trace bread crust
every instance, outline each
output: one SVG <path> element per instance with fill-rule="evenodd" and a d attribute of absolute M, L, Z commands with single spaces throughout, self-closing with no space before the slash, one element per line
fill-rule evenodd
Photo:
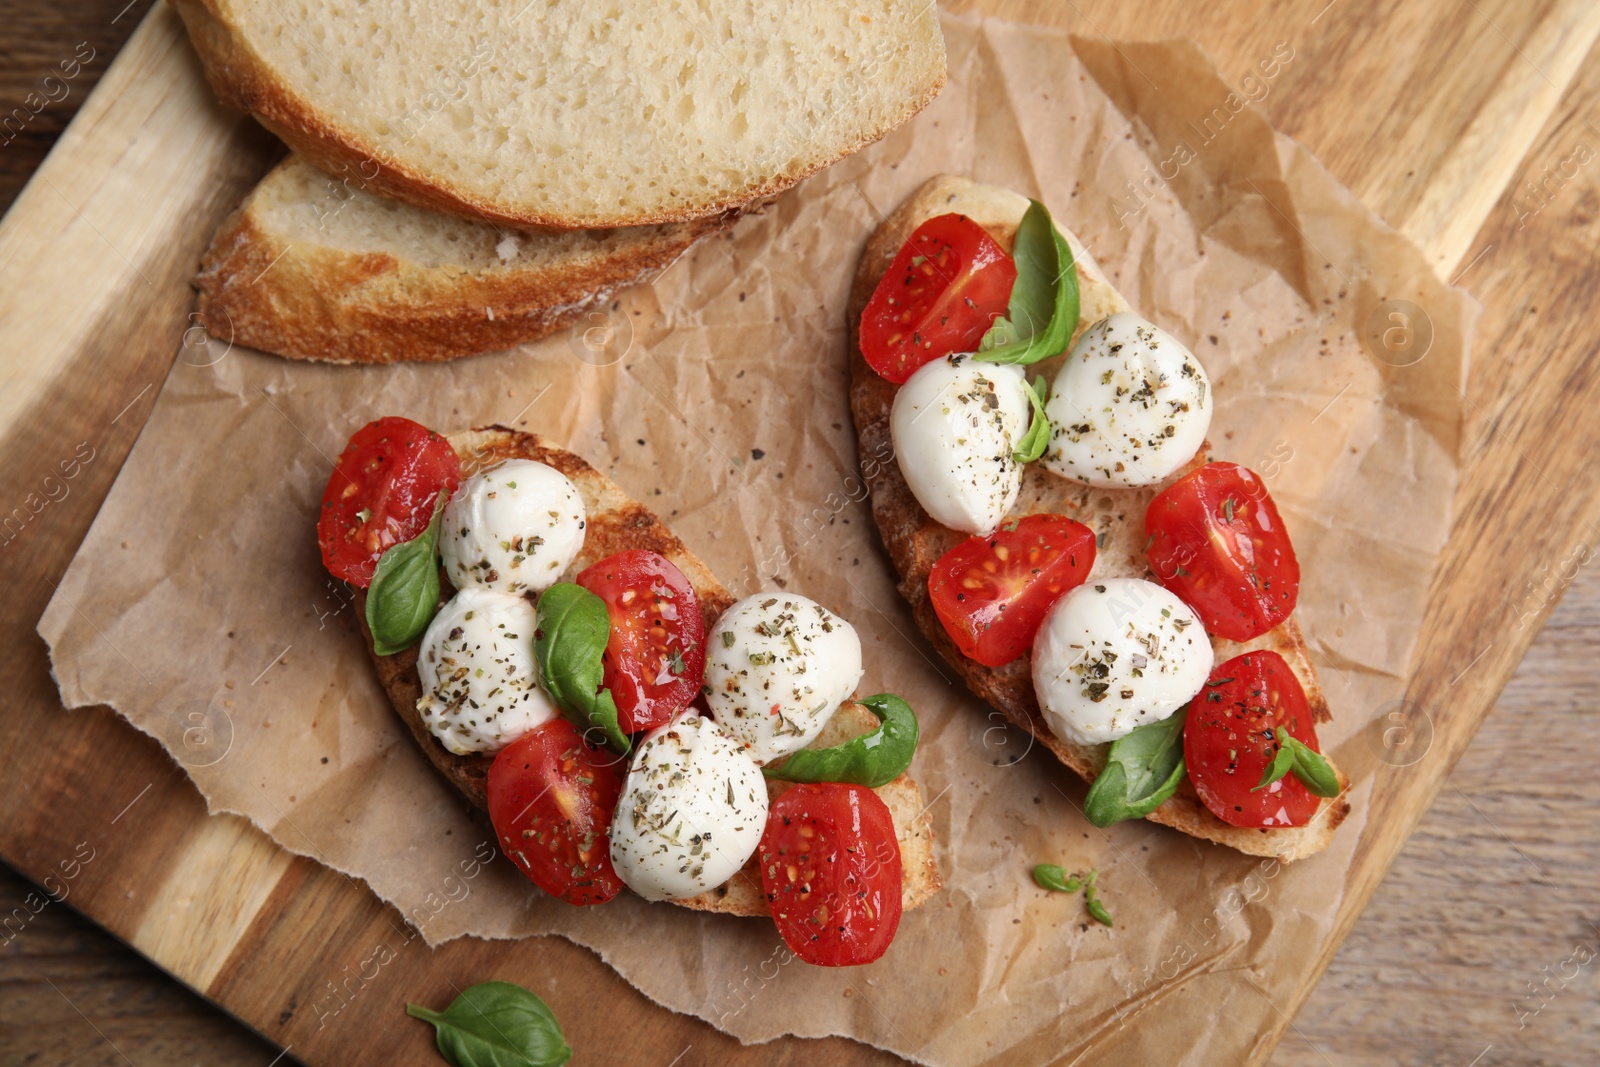
<path fill-rule="evenodd" d="M 648 282 L 701 239 L 731 227 L 743 212 L 733 211 L 693 222 L 645 230 L 634 240 L 557 265 L 472 270 L 425 266 L 384 253 L 358 253 L 292 239 L 269 226 L 258 203 L 278 172 L 299 164 L 293 158 L 283 161 L 220 226 L 202 260 L 202 268 L 194 283 L 200 294 L 196 314 L 210 335 L 290 358 L 347 364 L 446 360 L 509 348 L 562 330 L 627 287 Z"/>
<path fill-rule="evenodd" d="M 617 552 L 639 549 L 660 553 L 679 567 L 696 591 L 708 634 L 718 617 L 737 600 L 654 514 L 636 502 L 581 457 L 551 445 L 536 436 L 495 425 L 449 435 L 467 476 L 510 458 L 532 459 L 556 468 L 574 482 L 585 502 L 587 521 L 583 549 L 569 570 L 572 574 Z M 415 646 L 391 656 L 377 655 L 365 619 L 366 590 L 355 590 L 355 608 L 370 657 L 395 711 L 429 760 L 474 806 L 487 812 L 487 777 L 493 756 L 452 754 L 431 734 L 416 707 L 423 692 L 416 666 L 419 650 Z M 902 903 L 907 910 L 921 905 L 942 886 L 934 855 L 934 835 L 919 786 L 904 774 L 875 791 L 890 809 L 897 830 L 904 871 Z M 746 916 L 769 915 L 756 856 L 727 883 L 696 897 L 671 901 L 689 909 Z M 857 704 L 842 706 L 811 746 L 831 746 L 878 726 L 877 720 Z M 776 800 L 790 784 L 768 780 L 769 800 Z M 452 594 L 447 581 L 442 581 L 441 602 Z"/>
<path fill-rule="evenodd" d="M 935 561 L 966 537 L 933 521 L 917 502 L 896 463 L 878 463 L 866 473 L 873 515 L 919 629 L 974 694 L 987 701 L 1085 780 L 1092 782 L 1104 766 L 1109 745 L 1081 746 L 1054 736 L 1037 703 L 1028 656 L 999 668 L 987 668 L 962 655 L 939 622 L 926 587 Z M 863 251 L 853 283 L 849 309 L 852 413 L 861 456 L 891 454 L 890 413 L 896 386 L 876 375 L 859 352 L 859 317 L 884 271 L 907 236 L 926 219 L 954 210 L 978 222 L 1008 251 L 1028 200 L 1009 191 L 975 184 L 964 178 L 943 175 L 931 178 L 878 226 Z M 1097 531 L 1101 540 L 1093 577 L 1146 577 L 1143 518 L 1150 499 L 1187 469 L 1161 485 L 1138 489 L 1096 489 L 1061 478 L 1035 465 L 1028 466 L 1014 515 L 1050 512 L 1071 515 Z M 1178 793 L 1146 818 L 1248 854 L 1291 861 L 1324 849 L 1351 808 L 1342 796 L 1324 803 L 1307 826 L 1269 829 L 1233 827 L 1215 818 L 1186 779 Z M 1325 722 L 1332 718 L 1300 629 L 1292 617 L 1268 633 L 1243 644 L 1212 636 L 1217 663 L 1247 651 L 1272 650 L 1282 655 L 1303 686 L 1315 720 Z M 1076 240 L 1068 233 L 1078 265 L 1081 305 L 1079 332 L 1108 314 L 1131 309 Z M 1191 467 L 1208 460 L 1209 442 Z M 1350 784 L 1340 772 L 1341 791 Z"/>
<path fill-rule="evenodd" d="M 340 124 L 286 87 L 238 31 L 227 22 L 216 0 L 171 0 L 187 26 L 209 82 L 221 102 L 247 112 L 309 162 L 332 174 L 360 173 L 372 190 L 426 209 L 527 227 L 538 226 L 556 229 L 603 228 L 675 222 L 713 217 L 774 197 L 814 173 L 879 140 L 930 103 L 946 85 L 948 75 L 942 63 L 936 80 L 918 97 L 905 103 L 900 114 L 882 127 L 860 137 L 832 157 L 805 162 L 758 185 L 735 192 L 710 195 L 679 209 L 630 214 L 560 214 L 493 202 L 389 157 L 380 147 Z"/>

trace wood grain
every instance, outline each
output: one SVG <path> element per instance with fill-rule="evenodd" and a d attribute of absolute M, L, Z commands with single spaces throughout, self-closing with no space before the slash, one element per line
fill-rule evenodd
<path fill-rule="evenodd" d="M 151 7 L 153 0 L 75 0 L 68 4 L 47 6 L 8 1 L 0 5 L 0 23 L 6 31 L 0 42 L 0 174 L 0 212 L 9 207 L 99 81 L 109 63 Z"/>
<path fill-rule="evenodd" d="M 1481 1064 L 1593 1064 L 1600 999 L 1600 913 L 1592 828 L 1600 822 L 1600 780 L 1592 771 L 1600 720 L 1593 697 L 1596 661 L 1600 661 L 1600 571 L 1582 570 L 1367 907 L 1275 1053 L 1273 1067 L 1383 1064 L 1398 1067 L 1466 1066 L 1482 1055 Z"/>
<path fill-rule="evenodd" d="M 143 1067 L 177 1067 L 200 1063 L 268 1064 L 279 1051 L 194 993 L 163 975 L 135 950 L 104 934 L 66 903 L 44 903 L 40 889 L 8 869 L 0 868 L 0 906 L 8 913 L 21 906 L 31 916 L 0 952 L 0 1064 L 121 1065 L 131 1061 Z"/>
<path fill-rule="evenodd" d="M 1586 469 L 1600 384 L 1585 359 L 1584 311 L 1597 285 L 1600 205 L 1589 170 L 1552 183 L 1580 143 L 1600 147 L 1590 116 L 1600 84 L 1593 4 L 1349 0 L 1221 5 L 999 2 L 984 10 L 1110 37 L 1195 36 L 1236 84 L 1282 40 L 1297 54 L 1260 103 L 1275 126 L 1305 141 L 1340 179 L 1486 302 L 1469 393 L 1471 466 L 1459 493 L 1456 535 L 1437 585 L 1410 698 L 1431 712 L 1439 734 L 1420 763 L 1383 771 L 1384 833 L 1365 840 L 1340 920 L 1347 929 L 1437 791 L 1440 801 L 1316 993 L 1309 984 L 1239 1023 L 1259 1032 L 1258 1057 L 1300 1012 L 1275 1063 L 1584 1063 L 1592 1059 L 1597 963 L 1533 1001 L 1528 990 L 1571 957 L 1573 940 L 1600 947 L 1590 830 L 1595 812 L 1593 709 L 1574 723 L 1593 678 L 1600 585 L 1590 571 L 1467 758 L 1470 736 L 1566 582 L 1576 547 L 1595 544 L 1600 487 Z M 130 43 L 116 94 L 99 93 L 62 141 L 47 171 L 0 226 L 0 311 L 6 313 L 0 502 L 23 501 L 81 440 L 96 457 L 0 553 L 16 655 L 0 663 L 8 735 L 27 738 L 0 793 L 0 854 L 41 880 L 88 840 L 98 851 L 71 885 L 74 904 L 308 1062 L 386 1061 L 425 1054 L 426 1042 L 398 1019 L 405 998 L 443 1003 L 457 986 L 496 975 L 539 984 L 579 1049 L 606 1049 L 611 1062 L 893 1062 L 852 1042 L 787 1042 L 746 1050 L 704 1025 L 654 1008 L 589 954 L 557 939 L 494 945 L 460 941 L 430 954 L 362 888 L 312 862 L 288 857 L 237 819 L 206 817 L 192 786 L 155 745 L 105 711 L 61 713 L 32 626 L 122 461 L 187 323 L 187 276 L 209 231 L 277 149 L 243 122 L 223 117 L 226 144 L 185 142 L 164 123 L 163 73 L 192 61 L 162 12 Z M 137 1062 L 180 1062 L 92 986 L 81 986 L 85 1020 L 142 1042 Z M 234 892 L 207 882 L 205 856 L 246 852 L 259 872 Z M 229 935 L 209 954 L 173 937 L 172 909 Z M 17 1028 L 7 1000 L 3 1049 L 55 1049 L 43 1028 Z M 116 211 L 110 178 L 147 196 L 154 217 Z M 171 857 L 164 886 L 131 880 L 134 858 Z M 380 943 L 397 951 L 372 981 L 355 974 Z M 60 1059 L 125 1062 L 98 1043 Z M 27 360 L 16 357 L 16 322 L 28 323 Z M 310 928 L 322 936 L 310 944 L 284 932 Z M 1329 965 L 1337 938 L 1307 972 Z"/>
<path fill-rule="evenodd" d="M 1490 581 L 1503 593 L 1484 602 L 1472 631 L 1448 643 L 1433 611 L 1424 630 L 1423 667 L 1410 695 L 1433 714 L 1439 740 L 1422 762 L 1386 776 L 1373 802 L 1405 819 L 1433 799 L 1404 780 L 1435 761 L 1448 771 L 1433 819 L 1397 872 L 1398 901 L 1369 911 L 1362 937 L 1372 970 L 1402 968 L 1429 978 L 1409 997 L 1371 997 L 1364 1017 L 1397 1020 L 1396 1008 L 1431 1023 L 1422 1042 L 1406 1026 L 1389 1029 L 1380 1043 L 1347 1028 L 1319 991 L 1307 1023 L 1387 1062 L 1421 1065 L 1485 1057 L 1490 1062 L 1592 1062 L 1599 981 L 1569 958 L 1600 950 L 1592 834 L 1599 790 L 1589 767 L 1600 750 L 1592 725 L 1600 581 L 1587 566 L 1600 540 L 1596 517 L 1597 480 L 1581 457 L 1593 452 L 1600 371 L 1591 360 L 1559 356 L 1589 347 L 1582 319 L 1595 291 L 1594 250 L 1600 246 L 1600 198 L 1589 176 L 1548 183 L 1547 172 L 1572 173 L 1579 146 L 1600 150 L 1600 135 L 1588 119 L 1600 101 L 1600 49 L 1592 48 L 1469 248 L 1461 282 L 1485 297 L 1470 391 L 1468 449 L 1501 463 L 1474 462 L 1457 498 L 1462 512 L 1436 590 Z M 1458 766 L 1471 735 L 1448 732 L 1448 720 L 1494 694 L 1495 673 L 1525 651 L 1544 612 L 1575 582 L 1575 593 L 1499 702 L 1502 710 Z M 1454 1025 L 1446 1029 L 1430 985 L 1451 989 Z M 1534 486 L 1546 503 L 1533 514 L 1517 506 L 1517 496 Z M 1341 966 L 1328 979 L 1338 988 L 1362 980 Z"/>

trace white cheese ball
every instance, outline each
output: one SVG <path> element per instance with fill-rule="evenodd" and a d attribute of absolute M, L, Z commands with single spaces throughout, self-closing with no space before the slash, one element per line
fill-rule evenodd
<path fill-rule="evenodd" d="M 950 528 L 972 534 L 993 532 L 1017 498 L 1021 483 L 1021 466 L 1013 456 L 1018 442 L 1026 434 L 1032 414 L 1023 367 L 980 362 L 965 354 L 932 361 L 919 369 L 896 392 L 891 413 L 891 433 L 901 472 L 920 505 L 934 520 Z"/>
<path fill-rule="evenodd" d="M 740 745 L 707 719 L 691 714 L 650 732 L 636 749 L 610 828 L 610 855 L 617 874 L 634 892 L 649 900 L 678 899 L 699 895 L 724 883 L 743 867 L 760 843 L 768 812 L 768 792 L 761 770 Z"/>
<path fill-rule="evenodd" d="M 582 548 L 587 515 L 579 491 L 567 477 L 550 466 L 532 460 L 512 459 L 477 473 L 461 484 L 444 509 L 439 547 L 449 581 L 459 589 L 475 586 L 510 593 L 539 592 L 556 583 Z"/>
<path fill-rule="evenodd" d="M 1212 409 L 1209 382 L 1203 366 L 1181 342 L 1141 317 L 1125 311 L 1104 319 L 1085 329 L 1058 373 L 1045 409 L 1051 424 L 1051 437 L 1041 463 L 1059 475 L 1097 487 L 1129 487 L 1155 484 L 1185 465 L 1201 448 L 1208 432 Z"/>
<path fill-rule="evenodd" d="M 1053 734 L 1083 746 L 1113 741 L 1148 723 L 1163 720 L 1187 704 L 1203 687 L 1214 665 L 1213 649 L 1204 628 L 1191 609 L 1163 587 L 1137 578 L 1091 580 L 1062 596 L 1050 610 L 1033 643 L 1032 672 L 1036 694 Z"/>
<path fill-rule="evenodd" d="M 725 611 L 709 633 L 703 686 L 711 713 L 723 730 L 743 744 L 756 762 L 768 763 L 806 746 L 820 731 L 841 704 L 852 696 L 863 674 L 861 644 L 851 624 L 806 597 L 786 593 L 768 593 L 744 598 Z"/>
<path fill-rule="evenodd" d="M 439 610 L 424 634 L 417 663 L 423 694 L 416 705 L 426 725 L 448 750 L 458 755 L 494 753 L 559 714 L 539 684 L 533 649 L 535 607 L 524 597 L 466 586 Z"/>

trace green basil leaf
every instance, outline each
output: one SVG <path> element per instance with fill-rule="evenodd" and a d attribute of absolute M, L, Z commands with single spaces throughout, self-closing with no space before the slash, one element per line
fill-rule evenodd
<path fill-rule="evenodd" d="M 1069 876 L 1061 866 L 1050 864 L 1038 864 L 1033 869 L 1033 880 L 1043 889 L 1061 892 L 1077 892 L 1082 888 L 1086 907 L 1091 917 L 1109 927 L 1114 925 L 1109 912 L 1097 898 L 1097 888 L 1098 870 L 1091 869 L 1085 877 Z"/>
<path fill-rule="evenodd" d="M 1338 777 L 1331 764 L 1320 754 L 1287 733 L 1286 729 L 1279 727 L 1279 736 L 1284 745 L 1293 752 L 1293 771 L 1312 794 L 1324 798 L 1337 797 L 1341 792 Z"/>
<path fill-rule="evenodd" d="M 1096 826 L 1103 828 L 1124 820 L 1148 815 L 1174 794 L 1186 775 L 1183 753 L 1183 735 L 1188 709 L 1181 709 L 1168 718 L 1141 726 L 1111 744 L 1106 766 L 1091 786 L 1084 805 L 1085 816 Z"/>
<path fill-rule="evenodd" d="M 1048 393 L 1048 385 L 1042 377 L 1030 384 L 1024 382 L 1032 410 L 1032 419 L 1028 430 L 1018 444 L 1013 457 L 1019 463 L 1030 463 L 1039 459 L 1049 445 L 1051 425 L 1043 407 Z"/>
<path fill-rule="evenodd" d="M 1108 927 L 1115 926 L 1112 918 L 1102 902 L 1097 899 L 1097 882 L 1098 872 L 1092 869 L 1085 885 L 1085 898 L 1086 906 L 1092 918 Z"/>
<path fill-rule="evenodd" d="M 981 341 L 980 352 L 1026 345 L 1037 335 L 1046 330 L 1056 311 L 1057 290 L 1054 281 L 1060 270 L 1056 245 L 1048 212 L 1040 202 L 1032 200 L 1017 228 L 1013 241 L 1012 256 L 1017 272 L 1005 317 L 996 321 Z"/>
<path fill-rule="evenodd" d="M 1293 740 L 1281 727 L 1278 733 L 1280 746 L 1271 763 L 1265 770 L 1261 781 L 1249 791 L 1253 792 L 1260 790 L 1281 779 L 1292 769 L 1294 762 L 1294 750 L 1284 739 Z"/>
<path fill-rule="evenodd" d="M 876 788 L 893 780 L 910 766 L 919 739 L 919 723 L 910 705 L 898 696 L 884 693 L 859 700 L 881 723 L 877 729 L 839 745 L 821 749 L 802 749 L 777 766 L 762 769 L 765 777 L 794 782 L 845 782 Z"/>
<path fill-rule="evenodd" d="M 610 745 L 625 755 L 630 751 L 630 741 L 620 727 L 618 710 L 610 691 L 603 688 L 603 655 L 609 639 L 610 622 L 605 603 L 599 596 L 574 583 L 557 583 L 538 596 L 534 649 L 542 684 L 569 720 L 582 730 L 599 728 Z"/>
<path fill-rule="evenodd" d="M 997 321 L 983 337 L 976 360 L 1001 363 L 1030 364 L 1065 352 L 1079 321 L 1080 300 L 1077 270 L 1070 246 L 1053 223 L 1046 207 L 1035 199 L 1021 220 L 1013 244 L 1013 256 L 1018 272 L 1005 317 Z"/>
<path fill-rule="evenodd" d="M 406 1014 L 436 1026 L 436 1042 L 441 1055 L 455 1067 L 562 1067 L 573 1055 L 553 1014 L 543 1000 L 526 989 L 508 982 L 492 981 L 475 985 L 462 992 L 443 1013 L 407 1003 Z"/>
<path fill-rule="evenodd" d="M 448 494 L 440 492 L 436 499 L 433 514 L 426 529 L 412 540 L 391 546 L 380 558 L 367 594 L 366 617 L 377 655 L 394 655 L 419 641 L 436 612 L 440 593 L 439 562 L 437 543 L 443 506 Z"/>
<path fill-rule="evenodd" d="M 1033 879 L 1043 889 L 1061 892 L 1078 892 L 1082 883 L 1077 876 L 1068 876 L 1061 866 L 1049 864 L 1038 864 L 1033 869 Z"/>

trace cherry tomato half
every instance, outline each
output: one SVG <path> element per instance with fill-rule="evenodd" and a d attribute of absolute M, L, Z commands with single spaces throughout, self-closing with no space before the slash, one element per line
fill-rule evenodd
<path fill-rule="evenodd" d="M 571 722 L 558 718 L 539 726 L 503 749 L 492 763 L 486 784 L 490 817 L 502 850 L 518 869 L 545 892 L 576 905 L 602 904 L 614 898 L 623 887 L 610 858 L 608 831 L 622 785 L 612 765 L 615 759 L 606 749 L 590 746 Z"/>
<path fill-rule="evenodd" d="M 1028 651 L 1046 614 L 1061 594 L 1081 584 L 1088 576 L 1096 555 L 1095 535 L 1087 526 L 1060 515 L 1039 514 L 1004 523 L 993 535 L 971 537 L 942 555 L 928 575 L 931 602 L 947 633 L 965 656 L 988 667 L 1002 666 Z"/>
<path fill-rule="evenodd" d="M 1223 822 L 1242 827 L 1300 826 L 1308 823 L 1321 803 L 1292 771 L 1276 782 L 1253 793 L 1280 747 L 1275 731 L 1280 727 L 1315 751 L 1320 751 L 1312 715 L 1300 682 L 1280 655 L 1269 650 L 1238 655 L 1215 668 L 1206 684 L 1190 705 L 1184 731 L 1184 754 L 1188 774 L 1202 802 Z"/>
<path fill-rule="evenodd" d="M 1299 565 L 1279 513 L 1262 480 L 1250 470 L 1232 463 L 1210 463 L 1175 483 L 1152 500 L 1145 515 L 1150 542 L 1146 557 L 1162 584 L 1196 610 L 1208 633 L 1243 642 L 1266 632 L 1290 616 L 1297 600 Z"/>
<path fill-rule="evenodd" d="M 891 815 L 883 801 L 868 787 L 844 783 L 795 784 L 773 803 L 759 849 L 763 888 L 784 943 L 801 959 L 816 965 L 841 966 L 867 964 L 881 957 L 895 936 L 902 913 L 902 861 Z"/>
<path fill-rule="evenodd" d="M 461 483 L 460 461 L 446 438 L 403 417 L 383 417 L 363 427 L 352 436 L 339 457 L 323 495 L 317 534 L 324 564 L 332 574 L 362 588 L 369 586 L 379 559 L 389 547 L 415 538 L 428 526 L 438 493 L 452 493 Z"/>
<path fill-rule="evenodd" d="M 605 652 L 603 682 L 616 700 L 622 731 L 632 733 L 661 726 L 692 701 L 703 683 L 705 625 L 693 587 L 681 570 L 660 554 L 644 550 L 631 550 L 605 558 L 578 574 L 577 583 L 605 600 L 611 624 L 609 641 Z"/>
<path fill-rule="evenodd" d="M 903 383 L 923 364 L 953 353 L 974 351 L 996 318 L 1005 315 L 1017 273 L 1015 263 L 983 228 L 965 216 L 953 213 L 934 217 L 918 227 L 898 252 L 863 311 L 860 326 L 860 342 L 863 355 L 876 372 L 892 383 Z"/>

